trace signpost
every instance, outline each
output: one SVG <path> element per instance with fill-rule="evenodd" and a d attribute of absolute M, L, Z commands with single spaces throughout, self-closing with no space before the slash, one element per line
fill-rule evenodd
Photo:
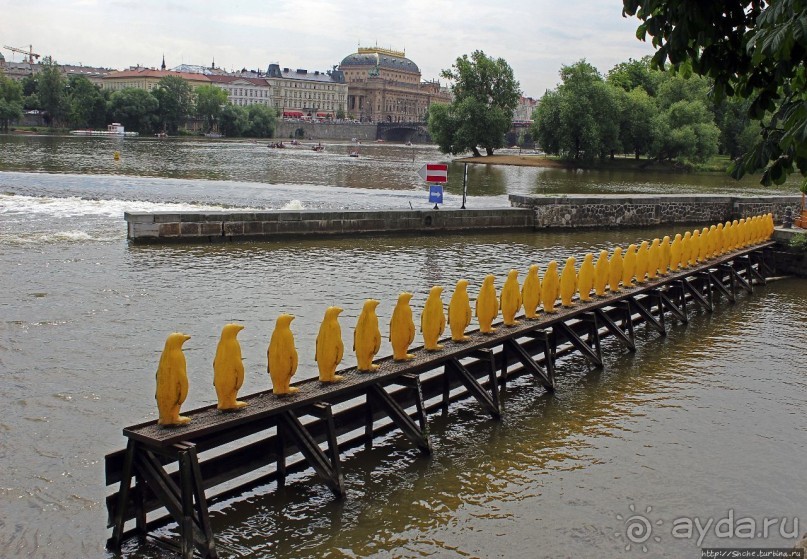
<path fill-rule="evenodd" d="M 448 165 L 444 163 L 426 163 L 419 169 L 418 174 L 425 181 L 429 183 L 447 183 Z"/>
<path fill-rule="evenodd" d="M 443 191 L 442 184 L 447 183 L 448 165 L 444 163 L 426 163 L 418 170 L 418 174 L 425 182 L 430 183 L 429 202 L 435 203 L 434 209 L 439 209 L 438 204 L 443 202 Z"/>

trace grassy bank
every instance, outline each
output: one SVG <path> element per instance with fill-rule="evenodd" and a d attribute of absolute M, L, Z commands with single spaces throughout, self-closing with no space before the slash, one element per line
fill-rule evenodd
<path fill-rule="evenodd" d="M 521 154 L 517 155 L 505 154 L 496 154 L 489 156 L 459 158 L 455 161 L 461 162 L 479 164 L 542 167 L 551 168 L 610 170 L 624 170 L 670 172 L 714 172 L 725 173 L 730 161 L 727 156 L 717 156 L 702 164 L 695 166 L 672 162 L 660 162 L 644 158 L 625 157 L 619 156 L 613 159 L 597 160 L 590 162 L 567 160 L 545 155 Z"/>

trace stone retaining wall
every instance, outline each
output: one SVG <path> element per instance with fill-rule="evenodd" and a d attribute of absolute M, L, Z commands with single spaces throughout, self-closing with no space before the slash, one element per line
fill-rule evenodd
<path fill-rule="evenodd" d="M 285 140 L 298 137 L 295 132 L 302 130 L 303 135 L 302 139 L 309 140 L 336 140 L 349 141 L 354 138 L 363 141 L 375 141 L 377 137 L 377 125 L 369 123 L 315 123 L 300 121 L 278 120 L 274 136 L 276 140 Z"/>
<path fill-rule="evenodd" d="M 551 197 L 541 196 L 509 195 L 512 207 L 527 208 L 534 210 L 536 228 L 636 227 L 672 223 L 713 223 L 766 213 L 773 213 L 775 222 L 781 222 L 786 207 L 790 207 L 794 215 L 800 210 L 801 196 L 765 196 L 745 197 L 702 195 L 573 195 Z"/>
<path fill-rule="evenodd" d="M 777 274 L 786 275 L 793 275 L 801 277 L 807 277 L 807 252 L 795 250 L 789 246 L 790 239 L 799 234 L 807 235 L 807 230 L 798 228 L 790 229 L 777 228 L 772 238 L 778 242 L 773 251 L 774 261 L 774 267 Z"/>
<path fill-rule="evenodd" d="M 257 212 L 179 212 L 125 213 L 129 240 L 139 243 L 180 242 L 215 242 L 248 239 L 268 240 L 277 238 L 390 233 L 418 233 L 466 231 L 470 230 L 533 229 L 534 213 L 528 210 L 513 208 L 490 209 L 390 210 L 320 211 L 316 210 Z"/>

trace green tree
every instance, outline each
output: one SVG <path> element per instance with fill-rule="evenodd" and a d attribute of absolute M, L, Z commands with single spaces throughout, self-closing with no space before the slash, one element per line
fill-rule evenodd
<path fill-rule="evenodd" d="M 158 101 L 147 91 L 136 88 L 124 88 L 113 93 L 110 98 L 109 106 L 111 119 L 122 124 L 126 129 L 137 131 L 143 134 L 152 132 L 156 120 L 155 116 L 159 107 Z"/>
<path fill-rule="evenodd" d="M 675 102 L 657 115 L 654 120 L 654 127 L 657 131 L 652 148 L 652 155 L 660 160 L 671 159 L 679 159 L 685 161 L 702 162 L 717 153 L 720 132 L 715 124 L 712 113 L 702 101 L 679 100 Z"/>
<path fill-rule="evenodd" d="M 219 117 L 219 131 L 226 136 L 231 137 L 237 137 L 242 136 L 249 127 L 249 118 L 245 108 L 237 105 L 227 104 L 221 109 Z"/>
<path fill-rule="evenodd" d="M 633 91 L 635 88 L 640 87 L 651 97 L 655 96 L 659 78 L 659 71 L 651 69 L 651 56 L 646 56 L 638 60 L 629 59 L 627 62 L 618 63 L 613 69 L 609 71 L 606 77 L 606 81 L 610 84 L 618 87 L 627 92 Z"/>
<path fill-rule="evenodd" d="M 196 94 L 196 115 L 204 120 L 207 131 L 213 130 L 220 116 L 222 109 L 228 102 L 227 93 L 221 88 L 211 85 L 197 87 Z"/>
<path fill-rule="evenodd" d="M 440 105 L 433 104 L 429 107 L 428 120 L 429 131 L 443 153 L 457 154 L 470 150 L 477 156 L 481 155 L 477 146 L 484 147 L 488 156 L 504 145 L 504 136 L 512 124 L 512 116 L 520 97 L 519 83 L 515 80 L 511 67 L 501 58 L 494 59 L 487 56 L 481 51 L 475 51 L 470 58 L 466 54 L 458 58 L 451 69 L 443 70 L 441 75 L 452 82 L 453 102 L 444 109 L 439 109 Z"/>
<path fill-rule="evenodd" d="M 584 59 L 570 66 L 563 66 L 560 73 L 562 82 L 555 92 L 547 92 L 535 111 L 532 132 L 544 151 L 577 160 L 589 160 L 611 154 L 620 149 L 620 105 L 615 87 L 605 83 L 597 70 Z"/>
<path fill-rule="evenodd" d="M 756 138 L 759 134 L 760 126 L 749 117 L 748 112 L 750 101 L 736 96 L 726 98 L 717 106 L 716 123 L 720 130 L 720 152 L 729 156 L 732 160 L 736 159 L 753 148 Z"/>
<path fill-rule="evenodd" d="M 194 113 L 194 94 L 193 89 L 188 82 L 177 76 L 165 76 L 159 80 L 157 85 L 151 93 L 158 102 L 157 119 L 163 131 L 174 134 L 178 131 L 179 127 L 185 123 L 188 117 Z"/>
<path fill-rule="evenodd" d="M 71 76 L 68 81 L 68 104 L 69 108 L 68 119 L 71 126 L 79 128 L 95 128 L 102 127 L 106 120 L 106 102 L 100 88 L 83 76 Z"/>
<path fill-rule="evenodd" d="M 650 153 L 655 139 L 658 135 L 654 118 L 658 114 L 658 109 L 654 99 L 640 86 L 624 94 L 623 103 L 620 114 L 620 138 L 624 149 L 632 151 L 637 159 L 642 155 Z"/>
<path fill-rule="evenodd" d="M 21 85 L 0 73 L 0 130 L 8 131 L 11 120 L 16 120 L 22 117 L 23 95 L 23 91 Z"/>
<path fill-rule="evenodd" d="M 60 124 L 67 115 L 68 105 L 66 93 L 65 82 L 58 64 L 49 57 L 45 57 L 41 64 L 41 68 L 37 77 L 38 86 L 37 95 L 41 109 L 46 112 L 45 121 L 50 124 Z"/>
<path fill-rule="evenodd" d="M 343 108 L 339 107 L 336 112 L 335 118 L 338 120 L 344 120 L 345 118 L 345 112 Z"/>
<path fill-rule="evenodd" d="M 277 111 L 264 105 L 255 104 L 247 106 L 247 114 L 249 125 L 244 134 L 253 137 L 272 137 L 274 133 L 277 115 Z"/>
<path fill-rule="evenodd" d="M 801 0 L 729 0 L 722 2 L 681 2 L 674 0 L 623 0 L 623 14 L 637 17 L 641 22 L 636 32 L 638 39 L 646 40 L 649 36 L 657 49 L 652 62 L 662 69 L 668 62 L 676 69 L 710 77 L 714 82 L 714 96 L 719 101 L 726 95 L 749 99 L 748 116 L 761 123 L 761 133 L 754 148 L 733 164 L 732 173 L 737 179 L 747 173 L 763 170 L 762 184 L 783 183 L 788 174 L 797 169 L 803 176 L 807 176 L 807 73 L 804 62 L 807 51 L 807 13 Z"/>

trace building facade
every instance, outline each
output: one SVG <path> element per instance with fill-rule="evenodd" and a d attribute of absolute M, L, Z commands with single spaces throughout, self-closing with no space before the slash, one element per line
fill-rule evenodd
<path fill-rule="evenodd" d="M 436 81 L 426 82 L 421 81 L 421 73 L 417 65 L 405 57 L 405 52 L 374 47 L 370 48 L 359 48 L 357 52 L 344 58 L 339 67 L 348 85 L 347 108 L 347 117 L 370 122 L 425 122 L 429 104 L 434 103 L 449 103 L 452 95 Z"/>
<path fill-rule="evenodd" d="M 157 70 L 152 68 L 136 67 L 132 67 L 128 70 L 111 72 L 103 77 L 101 81 L 102 88 L 107 90 L 116 91 L 126 88 L 136 88 L 150 91 L 157 87 L 159 80 L 168 76 L 173 76 L 181 78 L 190 84 L 193 90 L 202 85 L 211 85 L 209 77 L 203 74 L 178 72 L 167 70 Z"/>
<path fill-rule="evenodd" d="M 207 77 L 212 85 L 220 88 L 226 92 L 230 103 L 234 105 L 245 106 L 256 104 L 272 107 L 275 106 L 273 101 L 271 87 L 266 79 L 258 78 L 251 78 L 228 75 L 208 75 Z"/>
<path fill-rule="evenodd" d="M 278 64 L 270 64 L 265 75 L 265 79 L 272 91 L 272 98 L 275 106 L 284 118 L 323 119 L 334 119 L 339 112 L 347 113 L 348 86 L 342 73 L 336 70 L 324 72 L 301 69 L 292 70 L 288 68 L 281 69 Z"/>

